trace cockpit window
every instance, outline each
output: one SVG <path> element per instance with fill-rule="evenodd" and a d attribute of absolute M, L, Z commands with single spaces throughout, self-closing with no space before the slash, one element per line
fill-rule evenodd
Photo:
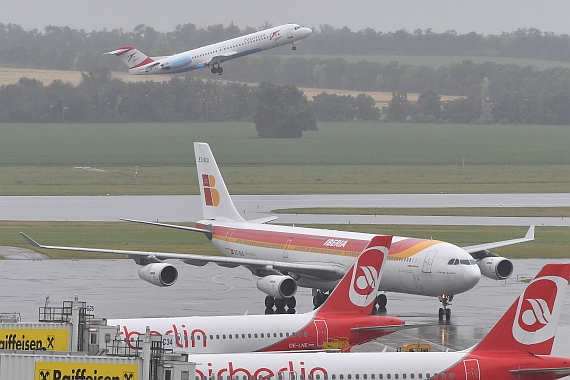
<path fill-rule="evenodd" d="M 296 30 L 301 29 L 299 28 L 301 27 L 297 26 L 293 29 Z"/>
<path fill-rule="evenodd" d="M 453 265 L 455 260 L 456 259 L 450 259 L 448 263 L 448 265 Z"/>
<path fill-rule="evenodd" d="M 448 263 L 448 265 L 459 265 L 460 261 L 459 259 L 450 259 Z M 463 261 L 462 259 L 461 261 Z"/>

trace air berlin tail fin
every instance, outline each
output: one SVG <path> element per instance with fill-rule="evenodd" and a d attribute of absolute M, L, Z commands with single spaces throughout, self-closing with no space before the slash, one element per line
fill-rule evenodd
<path fill-rule="evenodd" d="M 124 46 L 116 50 L 109 52 L 103 54 L 106 55 L 114 55 L 118 57 L 131 69 L 149 64 L 155 61 L 138 50 L 131 46 Z"/>
<path fill-rule="evenodd" d="M 317 311 L 316 315 L 331 314 L 347 314 L 370 315 L 373 310 L 383 267 L 392 241 L 392 236 L 375 236 L 361 254 L 351 269 L 345 275 L 324 303 Z"/>
<path fill-rule="evenodd" d="M 194 142 L 194 148 L 202 203 L 204 218 L 212 220 L 245 221 L 236 209 L 232 201 L 210 148 L 207 143 Z"/>
<path fill-rule="evenodd" d="M 563 304 L 565 291 L 570 277 L 570 264 L 548 264 L 544 267 L 486 336 L 475 348 L 472 352 L 482 354 L 495 352 L 528 353 L 535 355 L 550 355 L 559 318 Z"/>

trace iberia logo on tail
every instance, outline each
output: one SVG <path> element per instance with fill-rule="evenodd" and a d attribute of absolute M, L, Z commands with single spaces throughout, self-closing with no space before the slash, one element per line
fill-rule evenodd
<path fill-rule="evenodd" d="M 220 194 L 215 188 L 216 181 L 214 175 L 202 174 L 202 178 L 204 193 L 205 201 L 206 205 L 211 206 L 218 206 L 220 202 Z"/>

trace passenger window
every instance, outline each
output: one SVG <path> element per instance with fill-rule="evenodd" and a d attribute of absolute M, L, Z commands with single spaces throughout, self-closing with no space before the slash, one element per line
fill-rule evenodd
<path fill-rule="evenodd" d="M 277 337 L 277 333 L 274 333 L 274 337 Z"/>
<path fill-rule="evenodd" d="M 198 340 L 200 340 L 201 336 L 199 335 L 195 338 Z"/>
<path fill-rule="evenodd" d="M 387 374 L 387 379 L 391 379 L 391 374 Z"/>
<path fill-rule="evenodd" d="M 283 337 L 283 333 L 280 333 L 280 337 Z"/>
<path fill-rule="evenodd" d="M 332 374 L 332 380 L 336 380 L 336 375 L 334 374 Z"/>
<path fill-rule="evenodd" d="M 367 379 L 367 374 L 363 374 L 363 379 Z"/>
<path fill-rule="evenodd" d="M 289 333 L 287 331 L 286 333 L 286 337 L 289 337 Z"/>
<path fill-rule="evenodd" d="M 232 339 L 232 334 L 229 334 L 229 339 Z"/>
<path fill-rule="evenodd" d="M 251 334 L 248 334 L 248 338 L 251 338 Z"/>
<path fill-rule="evenodd" d="M 213 335 L 210 335 L 210 339 L 213 340 Z"/>
<path fill-rule="evenodd" d="M 395 374 L 395 379 L 398 379 L 399 377 L 399 375 L 397 374 Z"/>
<path fill-rule="evenodd" d="M 226 335 L 224 333 L 222 336 L 223 339 L 226 339 Z"/>
<path fill-rule="evenodd" d="M 352 378 L 351 375 L 352 374 L 347 374 L 347 379 L 351 380 L 350 379 Z"/>
<path fill-rule="evenodd" d="M 258 337 L 256 332 L 254 335 L 254 338 L 257 338 Z"/>
<path fill-rule="evenodd" d="M 261 333 L 261 338 L 264 338 L 264 333 Z"/>
<path fill-rule="evenodd" d="M 220 339 L 220 336 L 218 335 L 216 335 L 216 339 Z"/>
<path fill-rule="evenodd" d="M 453 379 L 454 378 L 454 374 L 452 373 L 450 373 L 449 376 L 450 379 Z"/>
<path fill-rule="evenodd" d="M 242 334 L 242 339 L 245 339 L 245 334 Z"/>
<path fill-rule="evenodd" d="M 307 337 L 308 337 L 308 332 L 305 331 L 304 336 Z"/>

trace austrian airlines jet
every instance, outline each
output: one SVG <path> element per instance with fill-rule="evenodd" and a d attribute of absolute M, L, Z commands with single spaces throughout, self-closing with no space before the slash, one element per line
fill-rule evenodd
<path fill-rule="evenodd" d="M 472 348 L 457 352 L 384 352 L 339 354 L 322 352 L 312 353 L 259 353 L 211 355 L 190 355 L 189 361 L 197 363 L 195 380 L 322 380 L 431 379 L 475 380 L 490 379 L 512 380 L 527 379 L 556 379 L 570 375 L 570 359 L 550 356 L 570 274 L 570 264 L 549 264 L 544 267 L 481 342 Z"/>
<path fill-rule="evenodd" d="M 220 64 L 225 61 L 287 44 L 293 44 L 292 50 L 296 50 L 294 43 L 309 36 L 313 31 L 309 28 L 303 27 L 297 24 L 286 24 L 280 26 L 264 30 L 221 42 L 169 56 L 155 57 L 149 57 L 130 46 L 124 46 L 118 49 L 104 54 L 118 56 L 129 68 L 129 74 L 139 75 L 158 74 L 175 74 L 201 68 L 210 67 L 213 74 L 222 74 L 223 70 Z"/>
<path fill-rule="evenodd" d="M 52 246 L 41 245 L 22 234 L 35 247 L 53 249 L 124 254 L 142 266 L 139 270 L 139 278 L 158 286 L 172 286 L 178 278 L 176 267 L 162 261 L 169 259 L 179 259 L 188 264 L 201 266 L 211 262 L 227 267 L 244 266 L 259 278 L 256 286 L 268 295 L 265 301 L 268 314 L 274 305 L 279 309 L 296 307 L 295 295 L 297 286 L 313 288 L 314 306 L 320 306 L 326 297 L 325 292 L 332 290 L 352 265 L 374 235 L 361 233 L 265 224 L 278 218 L 270 217 L 247 221 L 236 210 L 208 144 L 194 143 L 204 218 L 193 227 L 123 219 L 124 220 L 203 233 L 227 257 L 190 254 Z M 443 241 L 401 237 L 394 236 L 379 290 L 438 297 L 443 306 L 439 311 L 439 319 L 450 319 L 451 311 L 448 306 L 455 295 L 473 288 L 479 281 L 481 274 L 494 279 L 506 279 L 512 274 L 513 266 L 511 261 L 487 251 L 492 248 L 534 240 L 534 227 L 532 225 L 524 238 L 461 248 Z M 377 299 L 379 307 L 386 307 L 386 294 L 380 294 Z"/>
<path fill-rule="evenodd" d="M 214 353 L 284 351 L 319 350 L 328 347 L 349 351 L 352 346 L 372 340 L 406 327 L 401 319 L 384 316 L 371 315 L 376 297 L 376 291 L 391 241 L 391 236 L 375 236 L 367 246 L 351 269 L 344 277 L 321 307 L 315 311 L 303 314 L 260 315 L 160 318 L 124 319 L 107 320 L 108 325 L 117 325 L 127 344 L 134 348 L 131 342 L 145 333 L 146 326 L 150 326 L 151 334 L 162 335 L 165 348 L 191 353 Z"/>

